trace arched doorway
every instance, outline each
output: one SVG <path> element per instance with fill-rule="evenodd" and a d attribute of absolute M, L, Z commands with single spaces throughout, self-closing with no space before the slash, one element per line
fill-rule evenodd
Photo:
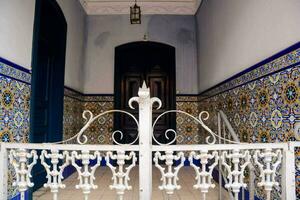
<path fill-rule="evenodd" d="M 52 0 L 36 0 L 33 43 L 32 56 L 32 82 L 30 112 L 30 133 L 29 140 L 33 143 L 52 142 L 62 140 L 63 128 L 63 106 L 64 84 L 65 62 L 66 43 L 67 23 L 62 11 L 56 1 Z M 42 186 L 46 179 L 44 168 L 40 164 L 33 169 L 33 176 L 34 186 L 33 191 Z"/>
<path fill-rule="evenodd" d="M 147 86 L 150 87 L 150 94 L 161 99 L 163 104 L 161 110 L 154 110 L 153 113 L 154 120 L 158 115 L 167 110 L 176 109 L 176 93 L 175 58 L 175 48 L 169 45 L 155 42 L 146 42 L 143 41 L 124 44 L 115 48 L 115 65 L 114 98 L 115 108 L 125 110 L 130 112 L 137 116 L 137 110 L 130 109 L 128 105 L 128 101 L 132 96 L 137 96 L 138 88 L 142 85 L 143 81 L 146 81 Z M 121 130 L 125 133 L 123 139 L 119 138 L 119 142 L 124 143 L 131 143 L 136 137 L 137 131 L 134 122 L 126 116 L 116 114 L 114 120 L 114 130 Z M 154 131 L 155 136 L 159 142 L 164 143 L 168 141 L 164 134 L 167 129 L 176 127 L 176 121 L 174 113 L 163 117 L 157 125 Z"/>

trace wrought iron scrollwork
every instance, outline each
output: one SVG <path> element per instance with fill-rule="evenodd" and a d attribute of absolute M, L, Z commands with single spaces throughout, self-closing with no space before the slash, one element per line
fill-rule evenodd
<path fill-rule="evenodd" d="M 139 137 L 139 123 L 135 116 L 127 111 L 115 109 L 111 110 L 103 112 L 95 116 L 93 114 L 90 110 L 85 110 L 82 114 L 83 120 L 84 118 L 86 122 L 85 124 L 77 134 L 66 140 L 56 143 L 66 143 L 76 139 L 78 144 L 85 144 L 88 142 L 88 138 L 84 133 L 90 126 L 94 121 L 107 114 L 116 113 L 122 113 L 127 115 L 132 119 L 133 119 L 136 124 L 138 132 L 137 136 L 136 137 L 132 142 L 124 144 L 118 142 L 115 137 L 118 133 L 120 137 L 121 140 L 124 136 L 124 133 L 120 130 L 116 130 L 112 132 L 112 139 L 115 144 L 122 145 L 130 145 L 135 144 Z M 135 101 L 139 102 L 137 97 L 132 97 L 129 101 L 129 107 L 133 109 L 135 108 L 131 104 Z"/>
<path fill-rule="evenodd" d="M 212 131 L 203 121 L 207 120 L 209 118 L 209 114 L 207 111 L 203 111 L 199 114 L 198 118 L 184 111 L 178 110 L 168 110 L 170 111 L 166 111 L 159 115 L 154 122 L 152 128 L 154 131 L 155 125 L 156 125 L 158 120 L 163 116 L 169 113 L 180 113 L 185 115 L 191 118 L 200 124 L 210 135 L 206 137 L 206 143 L 209 144 L 215 144 L 216 142 L 216 138 L 219 138 L 225 141 L 232 143 L 238 143 L 225 138 L 221 137 Z M 167 129 L 165 132 L 165 136 L 169 141 L 170 137 L 170 133 L 173 133 L 174 137 L 170 142 L 164 144 L 157 141 L 153 133 L 152 137 L 155 142 L 160 145 L 169 145 L 175 142 L 178 134 L 177 133 L 174 129 Z"/>

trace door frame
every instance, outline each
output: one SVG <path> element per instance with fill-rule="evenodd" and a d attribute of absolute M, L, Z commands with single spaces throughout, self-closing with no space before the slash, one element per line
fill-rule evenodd
<path fill-rule="evenodd" d="M 53 72 L 49 72 L 50 77 L 49 81 L 56 84 L 49 85 L 50 96 L 50 100 L 47 105 L 49 111 L 54 109 L 58 111 L 60 117 L 57 117 L 57 115 L 48 115 L 47 119 L 49 126 L 48 130 L 46 134 L 43 142 L 47 142 L 60 141 L 63 137 L 63 96 L 64 84 L 65 62 L 66 51 L 67 33 L 67 22 L 65 17 L 57 1 L 55 0 L 35 0 L 35 12 L 33 34 L 32 52 L 32 56 L 31 87 L 30 110 L 30 125 L 29 142 L 33 143 L 40 142 L 38 137 L 35 133 L 36 128 L 36 124 L 33 116 L 35 116 L 35 111 L 37 104 L 36 98 L 39 88 L 39 84 L 47 84 L 46 81 L 42 83 L 37 79 L 39 72 L 39 59 L 40 40 L 42 36 L 41 34 L 42 24 L 42 6 L 46 1 L 56 15 L 55 19 L 59 21 L 61 29 L 56 31 L 61 31 L 63 35 L 62 35 L 53 41 L 57 41 L 57 46 L 60 47 L 57 51 L 60 56 L 56 61 L 60 61 L 50 70 Z M 46 179 L 36 178 L 35 183 L 36 187 L 29 190 L 29 199 L 32 199 L 32 193 L 42 185 Z M 36 172 L 35 176 L 41 175 L 45 173 L 44 168 L 40 165 L 33 169 L 33 173 Z M 62 99 L 57 100 L 62 102 L 62 105 L 56 105 L 51 99 L 56 99 L 61 97 Z M 54 128 L 53 124 L 57 122 L 62 124 Z M 60 77 L 56 76 L 56 73 L 62 73 Z M 52 95 L 55 91 L 58 96 Z M 54 130 L 62 130 L 60 131 L 52 131 Z M 57 89 L 59 85 L 59 91 Z"/>
<path fill-rule="evenodd" d="M 171 63 L 173 63 L 170 67 L 168 74 L 170 87 L 170 95 L 171 95 L 169 104 L 171 108 L 167 108 L 167 110 L 176 110 L 176 48 L 168 44 L 158 42 L 150 41 L 135 41 L 133 42 L 126 43 L 115 47 L 114 66 L 114 108 L 116 109 L 120 109 L 121 107 L 121 101 L 117 101 L 121 99 L 121 93 L 118 91 L 121 91 L 121 83 L 120 85 L 122 75 L 121 72 L 121 68 L 120 57 L 122 53 L 122 51 L 126 51 L 134 46 L 141 46 L 144 44 L 150 45 L 154 45 L 160 47 L 167 48 L 169 52 L 170 50 L 172 55 L 171 59 Z M 176 130 L 176 115 L 172 113 L 171 112 L 170 119 L 170 125 L 172 129 Z M 117 124 L 120 124 L 119 120 L 121 119 L 118 117 L 114 117 L 114 127 L 116 123 Z"/>
<path fill-rule="evenodd" d="M 47 1 L 52 4 L 53 7 L 62 20 L 64 20 L 60 22 L 64 24 L 67 31 L 67 22 L 62 10 L 56 0 L 36 0 L 35 9 L 34 25 L 33 32 L 32 54 L 32 62 L 31 67 L 32 65 L 31 76 L 31 88 L 30 109 L 30 116 L 32 116 L 34 111 L 33 108 L 34 108 L 36 103 L 32 97 L 34 97 L 38 88 L 37 87 L 38 84 L 36 78 L 37 80 L 37 71 L 36 73 L 38 66 L 38 57 L 39 41 L 40 37 L 41 21 L 41 11 L 42 1 Z M 32 117 L 30 119 L 30 126 L 29 141 L 32 142 L 34 136 L 31 130 L 32 130 L 34 125 L 33 124 Z M 65 71 L 65 65 L 62 67 L 64 67 L 63 71 Z M 64 39 L 67 41 L 67 38 Z M 59 136 L 57 135 L 57 137 L 61 137 Z M 62 132 L 61 135 L 62 137 Z"/>

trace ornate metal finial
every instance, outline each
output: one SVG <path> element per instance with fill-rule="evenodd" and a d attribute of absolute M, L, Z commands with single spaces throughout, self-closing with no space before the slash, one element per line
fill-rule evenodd
<path fill-rule="evenodd" d="M 139 97 L 145 98 L 150 96 L 150 90 L 147 86 L 145 81 L 143 81 L 142 87 L 139 89 L 138 94 Z"/>
<path fill-rule="evenodd" d="M 142 85 L 142 89 L 147 89 L 147 86 L 145 80 L 144 80 Z"/>

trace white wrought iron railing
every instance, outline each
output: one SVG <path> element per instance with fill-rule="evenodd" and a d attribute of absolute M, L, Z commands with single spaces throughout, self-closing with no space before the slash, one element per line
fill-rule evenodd
<path fill-rule="evenodd" d="M 200 192 L 199 199 L 206 199 L 208 191 L 215 186 L 212 173 L 217 167 L 224 168 L 226 181 L 225 186 L 232 194 L 233 198 L 237 200 L 242 188 L 248 187 L 245 177 L 245 170 L 252 165 L 258 167 L 258 182 L 255 187 L 261 188 L 267 200 L 274 199 L 272 195 L 277 193 L 282 200 L 296 200 L 295 187 L 295 161 L 294 148 L 300 147 L 300 143 L 252 144 L 238 143 L 213 132 L 204 122 L 209 116 L 207 112 L 201 112 L 198 118 L 182 111 L 166 111 L 161 116 L 170 112 L 180 112 L 195 120 L 210 134 L 206 139 L 207 144 L 191 145 L 171 145 L 173 140 L 166 144 L 159 143 L 155 137 L 153 131 L 158 119 L 152 123 L 152 106 L 156 101 L 161 107 L 161 101 L 157 98 L 150 98 L 149 88 L 144 84 L 138 93 L 138 97 L 133 97 L 129 102 L 130 108 L 135 100 L 139 106 L 139 121 L 130 113 L 118 110 L 109 111 L 95 116 L 89 110 L 83 113 L 86 123 L 79 133 L 65 142 L 76 139 L 79 144 L 52 144 L 48 143 L 40 144 L 31 144 L 1 143 L 0 166 L 0 199 L 7 199 L 9 163 L 13 166 L 16 176 L 13 184 L 21 194 L 21 199 L 25 199 L 24 194 L 33 184 L 31 178 L 31 168 L 39 163 L 44 167 L 47 174 L 47 181 L 43 186 L 50 189 L 53 200 L 59 199 L 59 195 L 65 188 L 63 173 L 65 168 L 70 165 L 75 167 L 79 179 L 76 188 L 82 191 L 83 199 L 87 200 L 92 190 L 97 190 L 95 170 L 99 168 L 101 160 L 105 158 L 107 166 L 112 170 L 112 182 L 109 189 L 115 190 L 118 199 L 122 200 L 126 191 L 131 189 L 130 182 L 130 170 L 135 167 L 139 168 L 139 200 L 152 200 L 152 160 L 161 173 L 161 184 L 158 188 L 163 191 L 170 197 L 174 194 L 175 190 L 180 190 L 180 182 L 178 175 L 183 166 L 187 155 L 190 164 L 195 172 L 195 183 L 193 187 Z M 129 144 L 121 144 L 115 139 L 116 133 L 121 137 L 125 136 L 121 130 L 113 132 L 112 138 L 118 145 L 87 145 L 88 139 L 84 134 L 87 128 L 99 117 L 114 112 L 121 112 L 131 116 L 137 124 L 138 132 L 137 138 Z M 178 136 L 174 129 L 167 129 L 164 136 L 168 138 Z M 116 165 L 110 164 L 110 160 L 116 160 Z M 156 141 L 159 145 L 152 145 L 152 140 Z M 92 165 L 91 160 L 97 160 Z M 81 165 L 76 162 L 81 160 Z M 140 162 L 137 166 L 137 158 Z M 200 165 L 194 164 L 199 161 Z M 133 144 L 138 141 L 138 145 Z M 154 157 L 151 156 L 154 151 Z"/>

